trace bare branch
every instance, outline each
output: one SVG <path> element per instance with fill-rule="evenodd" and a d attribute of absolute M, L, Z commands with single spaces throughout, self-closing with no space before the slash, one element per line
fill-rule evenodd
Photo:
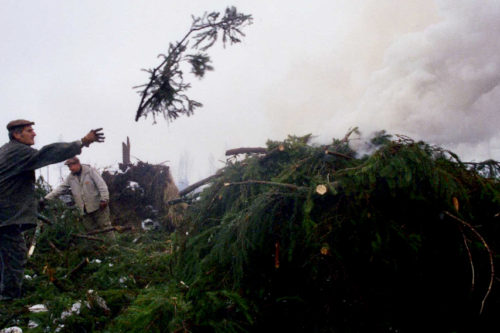
<path fill-rule="evenodd" d="M 328 155 L 332 155 L 340 157 L 347 159 L 351 159 L 354 157 L 344 154 L 333 151 L 325 150 L 325 154 Z"/>
<path fill-rule="evenodd" d="M 191 192 L 197 188 L 202 186 L 208 183 L 212 180 L 221 176 L 223 174 L 219 172 L 215 174 L 199 181 L 187 187 L 181 191 L 179 192 L 179 196 L 181 197 Z"/>
<path fill-rule="evenodd" d="M 264 154 L 268 152 L 268 150 L 267 148 L 259 147 L 249 147 L 247 148 L 238 148 L 227 150 L 225 153 L 226 156 L 234 155 L 243 154 L 255 153 Z"/>
<path fill-rule="evenodd" d="M 494 268 L 493 255 L 491 250 L 485 240 L 482 236 L 472 225 L 465 221 L 455 216 L 448 211 L 444 211 L 444 214 L 459 222 L 471 230 L 476 237 L 480 240 L 488 252 L 491 272 L 490 277 L 490 282 L 486 293 L 482 300 L 480 310 L 480 315 L 482 313 L 484 308 L 485 302 L 491 291 L 494 279 L 495 279 L 495 272 Z"/>
<path fill-rule="evenodd" d="M 254 180 L 246 180 L 248 181 L 234 182 L 229 182 L 224 184 L 224 186 L 242 185 L 253 184 L 260 184 L 278 186 L 285 187 L 294 190 L 308 190 L 308 188 L 295 185 L 294 184 L 282 183 L 268 181 Z"/>

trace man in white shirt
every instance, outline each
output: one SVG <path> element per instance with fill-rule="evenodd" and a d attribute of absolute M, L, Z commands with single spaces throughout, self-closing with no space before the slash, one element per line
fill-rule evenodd
<path fill-rule="evenodd" d="M 89 231 L 111 227 L 110 215 L 108 203 L 109 201 L 109 193 L 107 185 L 99 173 L 93 168 L 88 165 L 82 165 L 77 157 L 69 158 L 65 163 L 71 172 L 62 183 L 55 189 L 45 196 L 45 200 L 50 200 L 59 196 L 70 190 L 72 194 L 75 204 L 80 211 L 83 217 L 83 223 L 86 230 Z"/>

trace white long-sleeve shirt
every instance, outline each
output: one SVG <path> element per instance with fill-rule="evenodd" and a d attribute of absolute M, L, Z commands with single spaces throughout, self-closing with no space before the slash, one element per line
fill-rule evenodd
<path fill-rule="evenodd" d="M 80 175 L 70 174 L 66 178 L 58 187 L 45 196 L 45 199 L 50 200 L 63 194 L 70 188 L 76 206 L 78 207 L 82 214 L 97 211 L 100 207 L 100 201 L 109 201 L 109 193 L 108 188 L 105 182 L 96 170 L 89 166 L 82 164 L 82 169 Z"/>

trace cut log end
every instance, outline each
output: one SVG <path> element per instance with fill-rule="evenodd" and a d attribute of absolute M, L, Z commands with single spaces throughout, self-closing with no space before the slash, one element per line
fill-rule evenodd
<path fill-rule="evenodd" d="M 320 194 L 318 195 L 323 195 L 327 193 L 327 191 L 328 191 L 326 186 L 322 184 L 318 185 L 317 185 L 316 189 L 316 193 Z"/>

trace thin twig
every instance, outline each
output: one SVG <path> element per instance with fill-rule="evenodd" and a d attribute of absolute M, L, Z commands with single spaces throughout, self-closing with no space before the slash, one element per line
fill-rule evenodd
<path fill-rule="evenodd" d="M 66 277 L 69 278 L 74 274 L 80 270 L 88 264 L 89 264 L 89 260 L 87 257 L 83 259 L 73 270 L 68 273 Z"/>
<path fill-rule="evenodd" d="M 480 314 L 482 314 L 484 308 L 485 302 L 491 291 L 494 279 L 495 279 L 493 256 L 492 252 L 489 247 L 485 240 L 482 236 L 472 225 L 465 221 L 455 216 L 448 211 L 444 211 L 444 215 L 445 214 L 457 221 L 461 223 L 470 229 L 482 243 L 485 247 L 488 253 L 489 257 L 491 272 L 490 278 L 490 282 L 486 293 L 481 303 Z"/>
<path fill-rule="evenodd" d="M 73 237 L 81 238 L 89 240 L 104 242 L 104 240 L 100 238 L 96 237 L 89 236 L 85 235 L 77 234 L 72 234 Z"/>
<path fill-rule="evenodd" d="M 49 240 L 48 242 L 49 246 L 53 249 L 62 257 L 63 257 L 63 255 L 61 251 L 61 250 L 58 249 L 55 245 L 54 243 Z"/>
<path fill-rule="evenodd" d="M 133 230 L 133 226 L 111 226 L 113 227 L 108 227 L 103 229 L 95 230 L 89 232 L 85 235 L 93 235 L 97 234 L 106 233 L 114 231 L 120 232 L 129 230 Z"/>
<path fill-rule="evenodd" d="M 351 133 L 358 132 L 358 127 L 355 127 L 351 129 L 345 136 L 341 141 L 343 143 L 347 143 L 349 139 L 349 137 L 353 134 Z"/>
<path fill-rule="evenodd" d="M 460 230 L 462 234 L 464 242 L 465 247 L 467 251 L 469 257 L 469 261 L 471 266 L 471 276 L 472 274 L 471 283 L 471 292 L 473 292 L 475 287 L 475 269 L 473 261 L 472 256 L 470 249 L 468 245 L 468 241 L 463 231 L 463 227 L 461 226 L 460 225 Z"/>

